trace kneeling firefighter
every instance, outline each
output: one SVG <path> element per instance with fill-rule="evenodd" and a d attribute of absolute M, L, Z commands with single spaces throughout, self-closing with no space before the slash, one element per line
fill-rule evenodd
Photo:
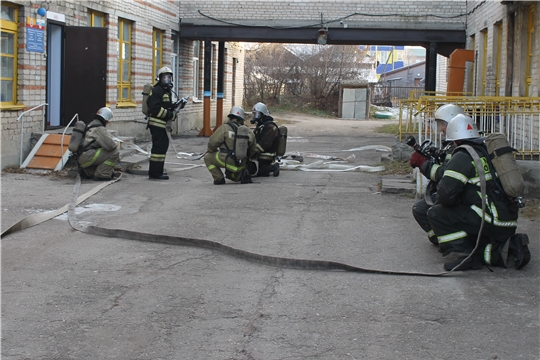
<path fill-rule="evenodd" d="M 112 179 L 114 174 L 114 168 L 120 160 L 118 145 L 106 128 L 113 116 L 111 109 L 107 107 L 103 107 L 98 110 L 93 119 L 85 129 L 83 134 L 84 138 L 81 144 L 78 157 L 78 161 L 82 171 L 80 173 L 83 178 L 92 178 L 97 181 L 108 181 Z"/>
<path fill-rule="evenodd" d="M 438 242 L 434 232 L 431 228 L 427 215 L 427 211 L 436 201 L 436 187 L 443 175 L 445 166 L 451 158 L 451 155 L 456 146 L 453 141 L 447 140 L 445 138 L 442 142 L 441 154 L 444 158 L 434 159 L 428 159 L 417 151 L 414 152 L 409 161 L 410 165 L 414 168 L 421 164 L 420 171 L 429 181 L 425 198 L 414 203 L 412 212 L 414 217 L 417 222 L 427 234 L 429 241 L 433 244 L 438 246 Z M 440 134 L 446 136 L 446 129 L 449 121 L 459 114 L 465 114 L 464 110 L 460 107 L 454 104 L 445 104 L 438 108 L 434 115 L 437 125 L 437 129 Z M 431 194 L 434 190 L 435 194 Z"/>
<path fill-rule="evenodd" d="M 226 184 L 226 178 L 235 182 L 251 183 L 251 177 L 246 167 L 247 159 L 256 155 L 256 142 L 254 133 L 248 127 L 244 125 L 244 110 L 239 106 L 234 106 L 228 115 L 229 121 L 223 124 L 216 129 L 209 139 L 207 152 L 204 157 L 204 161 L 206 166 L 212 175 L 215 185 Z M 225 168 L 225 177 L 222 172 L 221 168 Z"/>
<path fill-rule="evenodd" d="M 445 167 L 444 173 L 437 187 L 437 203 L 428 210 L 427 214 L 431 227 L 437 237 L 440 249 L 444 256 L 452 254 L 458 257 L 456 261 L 450 261 L 444 264 L 444 270 L 463 270 L 480 269 L 483 264 L 506 267 L 513 261 L 515 269 L 520 269 L 530 261 L 530 252 L 527 246 L 528 238 L 526 234 L 516 234 L 518 214 L 518 207 L 512 204 L 502 189 L 499 178 L 490 159 L 484 140 L 479 134 L 472 118 L 459 113 L 448 123 L 446 138 L 455 142 L 457 146 Z M 483 205 L 483 190 L 486 196 L 485 207 Z M 481 232 L 480 243 L 475 247 L 480 232 Z M 485 178 L 485 183 L 481 180 Z"/>
<path fill-rule="evenodd" d="M 265 104 L 259 101 L 252 109 L 253 117 L 250 122 L 257 125 L 254 131 L 257 143 L 257 155 L 256 160 L 250 161 L 249 166 L 250 172 L 252 176 L 261 176 L 268 177 L 271 172 L 275 178 L 279 175 L 279 164 L 275 162 L 277 156 L 277 152 L 280 139 L 280 132 L 277 125 L 274 122 Z"/>

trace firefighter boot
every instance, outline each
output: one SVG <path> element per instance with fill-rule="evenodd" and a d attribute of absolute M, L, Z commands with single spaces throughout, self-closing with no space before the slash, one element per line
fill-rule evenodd
<path fill-rule="evenodd" d="M 227 169 L 225 171 L 225 177 L 230 180 L 235 181 L 235 178 L 234 173 Z"/>
<path fill-rule="evenodd" d="M 280 164 L 276 163 L 275 164 L 271 166 L 271 170 L 270 170 L 273 174 L 274 177 L 278 177 L 279 175 L 280 170 L 279 165 Z"/>
<path fill-rule="evenodd" d="M 252 182 L 251 175 L 249 170 L 246 168 L 242 171 L 241 176 L 241 184 L 253 183 Z"/>
<path fill-rule="evenodd" d="M 91 179 L 94 177 L 89 175 L 88 175 L 83 168 L 79 168 L 78 170 L 79 176 L 80 174 L 81 179 Z"/>
<path fill-rule="evenodd" d="M 222 178 L 218 180 L 214 180 L 214 185 L 218 185 L 225 184 L 226 182 L 225 178 Z"/>
<path fill-rule="evenodd" d="M 167 175 L 161 174 L 163 175 L 157 176 L 149 176 L 149 179 L 154 180 L 169 180 L 169 176 Z"/>
<path fill-rule="evenodd" d="M 473 255 L 462 264 L 461 264 L 468 256 L 459 257 L 456 261 L 448 262 L 444 264 L 444 270 L 449 271 L 453 269 L 456 271 L 477 270 L 482 268 L 482 263 L 481 256 L 475 252 Z M 456 270 L 454 268 L 457 266 Z"/>
<path fill-rule="evenodd" d="M 529 248 L 528 249 L 529 239 L 527 234 L 515 234 L 510 238 L 509 249 L 509 256 L 514 256 L 514 265 L 517 270 L 522 268 L 530 262 L 531 255 Z"/>

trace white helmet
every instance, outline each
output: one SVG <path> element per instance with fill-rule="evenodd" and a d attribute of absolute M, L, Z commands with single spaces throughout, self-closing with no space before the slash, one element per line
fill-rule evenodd
<path fill-rule="evenodd" d="M 261 112 L 264 115 L 268 115 L 270 114 L 265 104 L 261 102 L 257 102 L 253 107 L 252 111 L 253 113 L 257 112 Z"/>
<path fill-rule="evenodd" d="M 102 107 L 97 111 L 96 115 L 100 116 L 104 121 L 109 121 L 113 118 L 113 114 L 110 108 L 106 107 Z"/>
<path fill-rule="evenodd" d="M 156 78 L 156 81 L 159 81 L 162 74 L 171 74 L 171 79 L 173 74 L 172 70 L 168 67 L 163 67 L 158 70 Z"/>
<path fill-rule="evenodd" d="M 434 115 L 435 119 L 435 120 L 439 120 L 444 121 L 447 123 L 458 114 L 465 114 L 464 110 L 460 107 L 456 105 L 452 104 L 445 104 L 438 108 Z"/>
<path fill-rule="evenodd" d="M 457 140 L 461 140 L 472 139 L 480 137 L 476 125 L 473 120 L 473 119 L 463 114 L 458 114 L 448 122 L 448 125 L 446 131 L 446 139 L 454 141 Z"/>
<path fill-rule="evenodd" d="M 244 121 L 245 117 L 245 113 L 243 108 L 239 106 L 234 106 L 230 111 L 229 115 L 227 116 L 230 118 L 235 117 L 243 121 Z"/>

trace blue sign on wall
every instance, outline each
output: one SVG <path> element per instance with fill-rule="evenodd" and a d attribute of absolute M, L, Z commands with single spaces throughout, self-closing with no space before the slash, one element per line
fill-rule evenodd
<path fill-rule="evenodd" d="M 44 21 L 32 18 L 27 18 L 26 31 L 26 50 L 30 52 L 44 52 Z"/>

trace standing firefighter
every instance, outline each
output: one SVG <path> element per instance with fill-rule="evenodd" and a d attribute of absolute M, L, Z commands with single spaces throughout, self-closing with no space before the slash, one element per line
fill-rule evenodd
<path fill-rule="evenodd" d="M 257 125 L 254 132 L 257 143 L 257 157 L 255 161 L 250 162 L 250 173 L 255 176 L 259 176 L 268 177 L 271 172 L 275 178 L 279 175 L 279 164 L 275 162 L 278 146 L 280 139 L 280 135 L 278 127 L 274 122 L 265 104 L 259 101 L 252 109 L 253 117 L 250 122 Z"/>
<path fill-rule="evenodd" d="M 251 178 L 249 172 L 245 167 L 248 159 L 256 154 L 256 147 L 255 136 L 251 130 L 244 124 L 244 110 L 239 106 L 234 106 L 231 110 L 228 116 L 230 120 L 217 128 L 209 139 L 208 146 L 208 150 L 204 157 L 204 161 L 214 180 L 215 185 L 225 184 L 226 181 L 220 168 L 225 168 L 225 177 L 235 182 L 247 183 L 251 183 Z"/>
<path fill-rule="evenodd" d="M 152 137 L 152 146 L 149 165 L 149 170 L 148 174 L 150 179 L 163 180 L 168 180 L 169 176 L 164 171 L 164 164 L 166 155 L 169 145 L 169 138 L 166 131 L 172 132 L 172 124 L 176 118 L 178 111 L 184 107 L 186 102 L 182 101 L 175 107 L 172 101 L 172 84 L 173 74 L 171 69 L 167 67 L 163 67 L 157 71 L 157 82 L 151 90 L 147 100 L 148 109 L 149 111 L 148 124 Z"/>
<path fill-rule="evenodd" d="M 451 154 L 455 148 L 454 142 L 449 140 L 442 141 L 442 150 L 445 155 L 444 158 L 438 161 L 429 160 L 423 155 L 416 151 L 414 152 L 409 161 L 410 165 L 414 168 L 418 166 L 421 173 L 430 180 L 428 187 L 428 191 L 435 188 L 442 177 L 444 172 L 444 168 L 451 158 Z M 415 219 L 422 228 L 427 233 L 429 241 L 435 245 L 438 245 L 437 237 L 431 228 L 427 215 L 428 210 L 436 199 L 432 197 L 431 201 L 425 198 L 414 204 L 412 212 Z M 437 125 L 438 132 L 446 136 L 446 130 L 448 122 L 454 117 L 459 114 L 465 114 L 462 108 L 453 104 L 445 104 L 438 108 L 434 115 Z"/>
<path fill-rule="evenodd" d="M 112 179 L 114 174 L 114 168 L 120 159 L 118 147 L 117 143 L 105 128 L 114 115 L 109 107 L 103 107 L 98 110 L 93 119 L 86 128 L 78 160 L 80 167 L 82 168 L 80 173 L 83 178 L 92 178 L 97 181 L 108 181 Z"/>
<path fill-rule="evenodd" d="M 445 167 L 444 174 L 437 187 L 437 203 L 429 209 L 427 213 L 430 224 L 437 237 L 440 249 L 444 256 L 452 254 L 458 258 L 454 261 L 450 261 L 444 264 L 444 270 L 463 270 L 480 269 L 483 264 L 506 267 L 513 261 L 516 269 L 520 269 L 530 261 L 530 253 L 528 247 L 528 238 L 526 234 L 515 234 L 517 226 L 518 210 L 517 204 L 512 203 L 502 189 L 500 181 L 495 172 L 483 140 L 480 136 L 472 119 L 460 113 L 447 124 L 447 139 L 454 141 L 457 146 L 450 160 Z M 482 235 L 479 245 L 475 252 L 469 257 L 475 247 L 480 230 Z M 485 207 L 482 206 L 482 190 L 484 190 L 486 197 Z M 478 167 L 474 159 L 477 155 L 482 165 Z M 482 180 L 485 176 L 485 187 L 482 189 Z"/>

